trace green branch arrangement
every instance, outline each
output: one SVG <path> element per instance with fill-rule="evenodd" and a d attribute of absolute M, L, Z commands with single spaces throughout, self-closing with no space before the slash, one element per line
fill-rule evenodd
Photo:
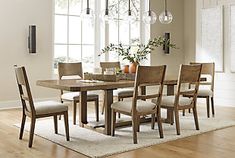
<path fill-rule="evenodd" d="M 112 43 L 103 49 L 101 50 L 101 54 L 99 54 L 99 56 L 102 54 L 107 53 L 111 52 L 109 51 L 114 51 L 118 53 L 118 55 L 122 57 L 123 60 L 127 60 L 131 63 L 135 63 L 139 64 L 142 61 L 147 59 L 147 55 L 151 53 L 154 49 L 165 44 L 168 47 L 177 49 L 175 44 L 171 44 L 170 41 L 171 40 L 167 40 L 164 38 L 159 36 L 159 37 L 153 39 L 149 41 L 146 45 L 142 44 L 138 44 L 137 47 L 137 51 L 133 53 L 132 51 L 131 53 L 131 46 L 124 47 L 122 44 L 115 45 L 113 44 Z"/>

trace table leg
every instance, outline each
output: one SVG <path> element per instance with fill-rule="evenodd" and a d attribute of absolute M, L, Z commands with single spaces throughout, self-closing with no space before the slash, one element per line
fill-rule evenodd
<path fill-rule="evenodd" d="M 109 90 L 105 90 L 105 99 L 104 97 L 105 101 L 105 127 L 104 134 L 109 135 L 111 135 L 111 105 L 113 102 L 113 90 L 111 89 L 107 89 Z"/>
<path fill-rule="evenodd" d="M 80 101 L 79 113 L 80 113 L 79 117 L 80 117 L 79 121 L 79 125 L 83 127 L 85 123 L 86 124 L 88 123 L 87 120 L 87 91 L 81 91 L 80 94 L 80 98 L 79 103 Z"/>
<path fill-rule="evenodd" d="M 174 115 L 173 110 L 167 109 L 167 118 L 163 121 L 166 123 L 170 123 L 172 126 L 174 122 Z M 174 95 L 174 85 L 167 85 L 167 95 L 169 96 L 170 95 Z"/>

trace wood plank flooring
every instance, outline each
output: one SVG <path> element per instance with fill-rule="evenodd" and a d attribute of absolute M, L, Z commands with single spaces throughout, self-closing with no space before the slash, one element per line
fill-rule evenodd
<path fill-rule="evenodd" d="M 161 144 L 124 153 L 111 156 L 108 158 L 143 158 L 141 157 L 152 158 L 160 157 L 169 158 L 223 158 L 229 158 L 234 157 L 235 153 L 235 127 L 231 127 L 219 130 L 210 132 L 203 134 Z M 70 158 L 80 158 L 87 157 L 83 155 L 68 149 L 44 139 L 35 135 L 34 142 L 32 150 L 28 148 L 28 134 L 26 131 L 24 134 L 23 140 L 18 140 L 19 129 L 12 125 L 16 123 L 20 123 L 21 119 L 21 109 L 11 109 L 9 110 L 0 110 L 0 157 L 3 158 Z M 235 108 L 227 107 L 216 107 L 216 118 L 225 118 L 235 120 Z M 206 115 L 206 110 L 205 105 L 200 105 L 198 109 L 199 109 L 199 116 Z M 92 104 L 88 109 L 89 112 L 93 112 L 95 110 L 89 108 L 94 106 Z"/>

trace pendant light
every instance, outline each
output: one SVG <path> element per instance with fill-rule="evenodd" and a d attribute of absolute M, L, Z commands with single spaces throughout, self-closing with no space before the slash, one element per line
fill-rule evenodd
<path fill-rule="evenodd" d="M 163 24 L 170 24 L 172 22 L 173 18 L 172 14 L 170 13 L 172 12 L 167 11 L 167 0 L 164 0 L 165 4 L 164 2 L 164 11 L 160 14 L 159 19 L 159 21 Z"/>
<path fill-rule="evenodd" d="M 95 17 L 94 14 L 93 10 L 89 7 L 89 0 L 87 0 L 87 8 L 86 8 L 82 11 L 81 16 L 82 20 L 86 20 L 90 21 L 94 20 Z"/>
<path fill-rule="evenodd" d="M 148 7 L 149 10 L 143 13 L 143 22 L 147 24 L 154 24 L 156 22 L 157 18 L 157 16 L 155 12 L 151 11 L 151 6 L 150 8 L 151 4 L 150 6 L 150 0 L 149 1 L 149 9 Z"/>
<path fill-rule="evenodd" d="M 110 22 L 111 21 L 114 19 L 112 13 L 110 12 L 108 6 L 109 8 L 108 0 L 106 0 L 106 5 L 105 3 L 106 7 L 105 10 L 102 11 L 100 17 L 102 20 L 102 21 L 106 22 Z"/>
<path fill-rule="evenodd" d="M 128 14 L 125 19 L 126 20 L 130 23 L 134 23 L 132 22 L 136 21 L 136 18 L 131 10 L 130 0 L 128 2 Z"/>

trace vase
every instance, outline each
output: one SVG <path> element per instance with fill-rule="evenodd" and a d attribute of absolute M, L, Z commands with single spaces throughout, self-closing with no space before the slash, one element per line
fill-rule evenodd
<path fill-rule="evenodd" d="M 123 73 L 129 73 L 129 65 L 124 65 L 123 69 Z"/>
<path fill-rule="evenodd" d="M 129 68 L 129 72 L 132 73 L 136 73 L 137 65 L 139 65 L 135 62 L 133 63 L 131 63 Z"/>

